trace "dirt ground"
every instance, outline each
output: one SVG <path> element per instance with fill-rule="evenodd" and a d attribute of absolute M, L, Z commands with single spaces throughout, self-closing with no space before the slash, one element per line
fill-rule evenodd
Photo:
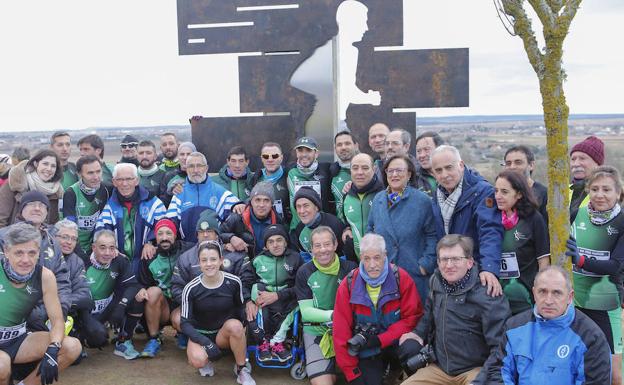
<path fill-rule="evenodd" d="M 227 355 L 215 364 L 215 377 L 205 378 L 199 376 L 198 372 L 187 363 L 185 351 L 179 350 L 176 346 L 171 328 L 165 328 L 165 342 L 159 355 L 152 359 L 139 359 L 128 361 L 120 357 L 113 355 L 113 346 L 109 345 L 101 350 L 93 349 L 86 350 L 89 356 L 76 366 L 72 366 L 60 374 L 60 384 L 73 385 L 91 384 L 104 385 L 172 385 L 213 384 L 217 385 L 236 384 L 236 380 L 233 373 L 234 360 L 232 355 Z M 289 369 L 270 369 L 260 368 L 253 362 L 252 375 L 258 385 L 299 385 L 310 384 L 307 379 L 300 381 L 294 379 L 290 376 Z M 136 350 L 141 351 L 146 341 L 145 334 L 138 334 L 134 340 Z"/>

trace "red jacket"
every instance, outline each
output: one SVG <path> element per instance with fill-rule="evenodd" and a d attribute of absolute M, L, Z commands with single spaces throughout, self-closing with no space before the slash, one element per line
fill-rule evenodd
<path fill-rule="evenodd" d="M 379 332 L 378 336 L 382 349 L 392 345 L 404 334 L 412 331 L 423 314 L 423 306 L 413 280 L 405 270 L 398 268 L 398 286 L 392 265 L 390 271 L 382 286 L 378 300 L 378 309 L 374 307 L 366 290 L 366 285 L 364 281 L 359 275 L 359 269 L 354 270 L 350 281 L 351 287 L 347 287 L 349 279 L 343 279 L 337 291 L 336 300 L 333 315 L 333 338 L 337 364 L 344 373 L 347 380 L 351 381 L 360 376 L 358 368 L 359 357 L 353 357 L 347 353 L 347 342 L 354 334 L 355 325 L 368 323 L 375 324 Z M 368 356 L 372 356 L 378 352 L 368 350 Z"/>

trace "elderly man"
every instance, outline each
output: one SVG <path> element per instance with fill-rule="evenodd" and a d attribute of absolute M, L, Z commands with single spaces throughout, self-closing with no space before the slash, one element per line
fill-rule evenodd
<path fill-rule="evenodd" d="M 235 146 L 228 151 L 226 163 L 219 171 L 218 175 L 214 177 L 214 182 L 222 186 L 233 193 L 237 197 L 241 200 L 246 200 L 249 196 L 251 188 L 251 181 L 253 177 L 253 173 L 249 167 L 249 159 L 245 150 L 242 146 Z"/>
<path fill-rule="evenodd" d="M 56 281 L 53 273 L 39 264 L 41 237 L 40 232 L 29 223 L 18 223 L 9 227 L 3 237 L 4 245 L 4 254 L 0 271 L 0 307 L 2 311 L 0 317 L 0 329 L 2 333 L 0 340 L 0 384 L 12 384 L 11 368 L 13 364 L 21 364 L 34 362 L 41 360 L 37 368 L 22 381 L 26 384 L 50 384 L 58 380 L 59 372 L 73 363 L 80 354 L 81 346 L 77 339 L 65 336 L 63 314 L 57 293 Z M 42 301 L 50 321 L 50 330 L 27 333 L 26 318 L 37 304 Z"/>
<path fill-rule="evenodd" d="M 598 326 L 582 312 L 576 310 L 573 304 L 574 292 L 567 272 L 557 266 L 548 266 L 537 274 L 532 291 L 535 299 L 535 307 L 507 320 L 505 335 L 495 360 L 489 368 L 490 383 L 502 383 L 506 385 L 528 385 L 544 383 L 547 378 L 549 385 L 570 384 L 602 385 L 610 383 L 610 372 L 611 356 L 609 346 L 605 337 Z"/>
<path fill-rule="evenodd" d="M 252 258 L 264 249 L 264 231 L 268 226 L 279 223 L 279 217 L 273 208 L 273 187 L 270 183 L 264 182 L 260 182 L 254 186 L 250 194 L 250 202 L 244 209 L 242 214 L 233 213 L 221 224 L 220 228 L 221 234 L 220 238 L 226 245 L 226 249 L 233 251 L 246 252 Z"/>
<path fill-rule="evenodd" d="M 350 169 L 352 159 L 359 151 L 358 144 L 354 136 L 348 131 L 341 131 L 336 134 L 334 138 L 334 151 L 339 160 L 330 165 L 331 185 L 331 189 L 336 212 L 336 216 L 344 222 L 345 220 L 343 214 L 342 207 L 344 196 L 343 190 L 345 189 L 345 184 L 351 181 Z"/>
<path fill-rule="evenodd" d="M 103 229 L 111 230 L 116 234 L 117 248 L 130 259 L 133 269 L 133 273 L 138 274 L 140 257 L 152 257 L 156 247 L 147 242 L 154 238 L 153 229 L 156 222 L 166 216 L 166 210 L 162 202 L 156 197 L 151 196 L 145 188 L 139 185 L 138 168 L 132 163 L 118 163 L 113 170 L 113 180 L 114 188 L 110 198 L 101 213 L 96 224 L 96 232 Z"/>
<path fill-rule="evenodd" d="M 290 169 L 288 173 L 288 186 L 292 219 L 290 223 L 290 231 L 294 230 L 301 221 L 295 206 L 294 198 L 299 189 L 305 186 L 314 189 L 320 198 L 322 210 L 326 212 L 333 212 L 334 208 L 332 207 L 330 198 L 331 194 L 330 188 L 331 178 L 329 172 L 329 164 L 318 162 L 319 151 L 317 143 L 315 139 L 311 137 L 300 137 L 295 144 L 295 150 L 297 158 L 296 166 Z"/>
<path fill-rule="evenodd" d="M 387 125 L 383 123 L 376 123 L 369 127 L 368 134 L 368 142 L 369 146 L 375 155 L 375 164 L 376 168 L 381 169 L 383 160 L 386 158 L 386 150 L 385 145 L 386 138 L 390 131 Z"/>
<path fill-rule="evenodd" d="M 351 270 L 357 267 L 355 263 L 340 259 L 336 253 L 338 244 L 337 239 L 332 229 L 326 226 L 319 226 L 311 232 L 312 260 L 300 267 L 297 273 L 295 284 L 295 290 L 301 313 L 301 318 L 305 325 L 303 329 L 303 337 L 305 349 L 307 375 L 312 385 L 332 385 L 336 382 L 335 367 L 335 360 L 333 352 L 333 342 L 331 336 L 331 325 L 338 286 Z"/>
<path fill-rule="evenodd" d="M 71 154 L 71 142 L 69 133 L 65 131 L 57 131 L 51 135 L 50 147 L 59 157 L 63 171 L 63 177 L 61 181 L 64 190 L 67 190 L 70 186 L 78 181 L 78 177 L 75 164 L 69 161 Z"/>
<path fill-rule="evenodd" d="M 585 180 L 596 167 L 604 164 L 605 155 L 604 150 L 604 142 L 595 136 L 591 136 L 573 146 L 570 152 L 570 162 L 572 182 L 570 186 L 570 211 L 571 217 L 577 212 L 580 207 L 588 206 L 589 201 L 589 195 L 585 187 Z"/>
<path fill-rule="evenodd" d="M 460 234 L 470 237 L 474 242 L 474 258 L 478 262 L 479 276 L 482 285 L 488 285 L 488 294 L 497 296 L 502 294 L 502 289 L 497 277 L 500 270 L 503 235 L 504 231 L 501 221 L 501 215 L 496 205 L 493 187 L 475 171 L 465 166 L 457 149 L 453 146 L 443 145 L 434 150 L 431 155 L 432 169 L 438 185 L 433 201 L 433 212 L 438 238 L 442 238 L 446 234 Z"/>
<path fill-rule="evenodd" d="M 418 162 L 416 169 L 417 173 L 415 180 L 415 187 L 432 197 L 437 187 L 437 183 L 433 175 L 431 165 L 431 154 L 433 150 L 443 144 L 444 142 L 439 134 L 431 131 L 420 134 L 415 140 L 416 154 L 416 158 Z"/>
<path fill-rule="evenodd" d="M 524 145 L 516 145 L 518 146 L 513 146 L 507 150 L 504 156 L 504 168 L 520 173 L 526 178 L 528 186 L 530 187 L 537 201 L 539 211 L 547 224 L 548 222 L 547 204 L 548 198 L 548 191 L 546 186 L 536 181 L 532 177 L 532 173 L 535 167 L 535 156 L 532 150 L 528 147 Z"/>
<path fill-rule="evenodd" d="M 164 192 L 160 189 L 164 186 L 163 182 L 166 172 L 160 169 L 156 163 L 157 157 L 155 144 L 151 141 L 145 140 L 140 142 L 139 142 L 137 151 L 138 171 L 140 179 L 140 184 L 148 190 L 152 195 L 157 196 L 162 199 L 162 195 Z"/>
<path fill-rule="evenodd" d="M 221 186 L 213 182 L 208 173 L 208 165 L 205 156 L 199 152 L 193 152 L 186 159 L 187 178 L 182 188 L 182 192 L 173 196 L 167 212 L 167 217 L 176 221 L 179 225 L 180 235 L 183 240 L 193 243 L 197 241 L 195 229 L 195 225 L 201 213 L 207 209 L 215 210 L 221 222 L 226 220 L 236 205 L 241 204 L 240 213 L 245 205 L 235 195 Z"/>
<path fill-rule="evenodd" d="M 399 338 L 413 329 L 423 315 L 422 304 L 414 283 L 409 274 L 398 266 L 388 263 L 384 237 L 370 233 L 362 237 L 359 269 L 353 271 L 347 275 L 347 279 L 342 280 L 337 292 L 333 318 L 333 337 L 337 363 L 345 375 L 350 384 L 378 385 L 382 383 L 387 364 L 394 364 L 395 369 L 399 367 L 396 352 Z"/>
<path fill-rule="evenodd" d="M 406 364 L 407 370 L 417 372 L 406 380 L 402 385 L 435 384 L 443 385 L 450 384 L 466 385 L 486 383 L 487 371 L 481 370 L 488 357 L 497 350 L 502 340 L 504 323 L 511 314 L 507 300 L 502 296 L 493 297 L 487 294 L 485 288 L 479 283 L 478 270 L 473 257 L 473 243 L 470 238 L 456 234 L 450 234 L 442 238 L 437 245 L 438 268 L 432 277 L 430 292 L 425 302 L 424 315 L 413 332 L 402 335 L 400 343 L 400 354 Z"/>
<path fill-rule="evenodd" d="M 168 165 L 172 166 L 174 163 L 177 164 L 174 168 L 167 167 L 168 170 L 163 178 L 161 188 L 162 194 L 161 199 L 166 206 L 169 206 L 173 195 L 181 193 L 183 190 L 183 186 L 187 178 L 186 159 L 192 153 L 197 151 L 195 145 L 191 142 L 181 142 L 177 149 L 177 158 L 175 162 Z"/>
<path fill-rule="evenodd" d="M 275 198 L 273 204 L 274 209 L 280 217 L 284 225 L 288 228 L 292 217 L 290 209 L 287 176 L 287 172 L 282 165 L 283 159 L 283 154 L 280 144 L 273 142 L 267 142 L 263 144 L 261 151 L 261 160 L 263 165 L 262 169 L 254 174 L 250 182 L 251 187 L 260 182 L 267 182 L 272 184 Z"/>
<path fill-rule="evenodd" d="M 77 171 L 80 177 L 79 181 L 68 188 L 64 193 L 62 214 L 64 218 L 70 220 L 78 225 L 78 245 L 76 252 L 81 258 L 85 259 L 91 252 L 92 239 L 97 219 L 109 199 L 109 192 L 102 182 L 102 164 L 99 158 L 94 155 L 87 155 L 78 159 L 76 165 Z"/>
<path fill-rule="evenodd" d="M 359 260 L 360 250 L 360 241 L 366 231 L 370 209 L 372 205 L 372 200 L 376 194 L 384 189 L 383 183 L 375 173 L 373 161 L 372 157 L 366 153 L 361 153 L 354 156 L 351 162 L 351 176 L 352 184 L 344 198 L 343 205 L 343 216 L 346 220 L 347 226 L 342 234 L 342 240 L 345 246 L 345 252 L 347 255 L 354 254 Z"/>

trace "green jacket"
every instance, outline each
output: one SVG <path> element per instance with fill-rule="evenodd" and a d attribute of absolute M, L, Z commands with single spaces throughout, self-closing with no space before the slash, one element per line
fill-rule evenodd
<path fill-rule="evenodd" d="M 252 188 L 251 181 L 253 176 L 253 172 L 248 168 L 246 169 L 246 173 L 244 177 L 240 179 L 234 179 L 227 175 L 227 165 L 224 165 L 220 170 L 218 176 L 211 177 L 212 181 L 222 186 L 226 189 L 232 192 L 236 197 L 242 201 L 244 201 L 248 198 Z"/>

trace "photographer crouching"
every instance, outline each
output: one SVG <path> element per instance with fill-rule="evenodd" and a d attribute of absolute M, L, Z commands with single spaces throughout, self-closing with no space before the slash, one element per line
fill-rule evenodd
<path fill-rule="evenodd" d="M 472 257 L 473 243 L 471 238 L 456 234 L 445 235 L 438 243 L 437 249 L 438 268 L 431 278 L 429 295 L 425 301 L 425 313 L 415 330 L 402 336 L 400 340 L 399 355 L 408 373 L 414 373 L 401 385 L 437 384 L 450 385 L 487 384 L 487 371 L 480 371 L 488 358 L 493 355 L 503 338 L 503 324 L 511 314 L 507 300 L 502 296 L 493 297 L 487 294 L 487 286 L 483 286 L 479 280 L 479 271 Z"/>
<path fill-rule="evenodd" d="M 388 262 L 384 238 L 376 234 L 369 233 L 362 238 L 360 244 L 360 262 L 359 269 L 354 269 L 342 281 L 338 289 L 333 314 L 333 338 L 337 364 L 343 372 L 349 384 L 368 385 L 377 385 L 381 384 L 388 365 L 400 370 L 399 360 L 396 354 L 398 340 L 403 334 L 412 330 L 423 315 L 422 304 L 414 282 L 406 271 Z"/>

